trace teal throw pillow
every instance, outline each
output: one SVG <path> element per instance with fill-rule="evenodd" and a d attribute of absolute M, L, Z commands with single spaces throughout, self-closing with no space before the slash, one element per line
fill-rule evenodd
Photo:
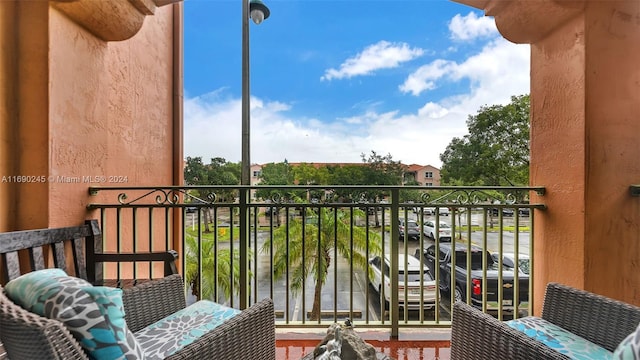
<path fill-rule="evenodd" d="M 613 359 L 620 360 L 640 360 L 640 323 L 638 328 L 624 339 L 613 352 Z"/>
<path fill-rule="evenodd" d="M 133 336 L 126 326 L 122 301 L 122 293 L 120 289 L 101 287 L 94 287 L 85 280 L 68 276 L 62 270 L 56 271 L 47 269 L 28 273 L 7 283 L 5 289 L 9 298 L 27 310 L 39 315 L 62 322 L 85 350 L 92 359 L 143 359 L 143 352 Z"/>

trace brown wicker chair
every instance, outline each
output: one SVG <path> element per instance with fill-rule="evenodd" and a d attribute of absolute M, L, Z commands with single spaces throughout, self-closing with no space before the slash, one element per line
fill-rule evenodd
<path fill-rule="evenodd" d="M 543 304 L 542 318 L 608 350 L 613 351 L 623 339 L 635 330 L 640 322 L 640 308 L 596 294 L 555 283 L 548 283 Z M 521 332 L 510 327 L 501 321 L 463 302 L 454 303 L 451 337 L 451 360 L 472 359 L 476 360 L 491 359 L 569 359 L 566 356 L 533 339 Z"/>
<path fill-rule="evenodd" d="M 63 243 L 69 241 L 77 248 L 96 249 L 95 253 L 87 252 L 86 256 L 74 251 L 75 274 L 97 284 L 96 274 L 101 275 L 101 265 L 94 266 L 94 262 L 119 262 L 118 254 L 101 254 L 101 235 L 96 221 L 91 221 L 83 226 L 57 229 L 44 229 L 0 234 L 0 280 L 12 279 L 20 275 L 20 267 L 16 265 L 19 249 L 28 252 L 32 269 L 44 268 L 43 248 L 49 247 L 57 258 L 56 263 L 64 268 L 66 263 Z M 265 298 L 233 317 L 167 359 L 198 359 L 237 360 L 254 359 L 275 360 L 275 330 L 273 302 Z M 23 309 L 8 299 L 0 286 L 0 340 L 11 360 L 30 359 L 89 359 L 80 345 L 61 322 L 41 317 Z M 133 333 L 185 307 L 185 289 L 181 276 L 174 273 L 173 254 L 134 254 L 136 260 L 147 261 L 151 258 L 165 262 L 165 277 L 149 281 L 123 290 L 123 300 L 127 325 Z M 120 257 L 127 261 L 132 261 L 132 253 Z"/>

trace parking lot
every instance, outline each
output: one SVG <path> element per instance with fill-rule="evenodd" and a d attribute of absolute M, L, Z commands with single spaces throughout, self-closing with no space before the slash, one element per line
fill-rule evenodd
<path fill-rule="evenodd" d="M 388 311 L 381 312 L 380 297 L 377 290 L 370 286 L 366 272 L 360 268 L 351 269 L 349 261 L 339 256 L 335 259 L 332 255 L 328 274 L 322 291 L 321 306 L 324 316 L 332 318 L 336 312 L 339 319 L 351 317 L 355 320 L 379 321 L 383 317 L 388 320 Z M 270 256 L 257 252 L 257 269 L 253 272 L 257 278 L 256 299 L 267 297 L 273 298 L 278 320 L 292 322 L 301 321 L 312 309 L 315 283 L 311 269 L 303 290 L 295 294 L 291 290 L 286 278 L 274 279 L 272 285 L 270 271 Z M 504 253 L 513 253 L 515 238 L 514 232 L 497 233 L 489 231 L 486 240 L 487 248 L 492 252 L 498 252 L 501 241 Z M 400 310 L 400 321 L 409 320 L 435 320 L 436 310 L 425 310 L 421 316 L 419 311 L 405 311 Z M 441 294 L 437 316 L 441 320 L 449 320 L 450 299 L 445 294 Z M 399 241 L 399 253 L 412 256 L 420 245 L 418 239 L 408 241 Z M 519 250 L 520 254 L 528 254 L 529 234 L 521 231 L 518 235 Z M 482 231 L 476 231 L 471 234 L 471 242 L 481 246 L 484 240 Z M 258 231 L 258 250 L 270 232 L 268 231 Z M 391 236 L 387 231 L 384 235 L 384 251 L 389 253 Z M 473 214 L 471 218 L 472 224 L 480 224 L 485 221 L 480 214 Z M 438 220 L 451 223 L 451 216 L 440 216 Z M 408 219 L 418 220 L 416 213 L 408 212 Z M 459 242 L 459 236 L 466 238 L 466 233 L 454 233 L 453 235 Z M 434 242 L 425 238 L 422 243 L 426 247 Z M 455 218 L 458 223 L 465 223 L 466 217 Z M 385 212 L 385 223 L 390 223 L 387 212 Z M 424 219 L 435 219 L 435 216 L 425 216 Z M 505 225 L 514 220 L 505 218 Z M 369 215 L 371 222 L 374 215 Z M 380 219 L 383 212 L 379 212 Z"/>

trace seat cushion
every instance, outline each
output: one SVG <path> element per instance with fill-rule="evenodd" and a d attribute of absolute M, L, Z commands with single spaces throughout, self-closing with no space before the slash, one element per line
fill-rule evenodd
<path fill-rule="evenodd" d="M 548 321 L 537 317 L 525 317 L 508 321 L 505 323 L 515 329 L 522 332 L 540 342 L 572 359 L 588 360 L 607 359 L 612 359 L 612 353 L 605 349 Z"/>
<path fill-rule="evenodd" d="M 147 359 L 162 359 L 177 352 L 184 347 L 192 343 L 198 338 L 221 324 L 225 321 L 240 313 L 239 310 L 231 308 L 206 300 L 201 300 L 135 333 L 136 339 L 141 345 Z"/>
<path fill-rule="evenodd" d="M 92 359 L 142 359 L 144 355 L 140 346 L 131 332 L 126 325 L 122 300 L 122 290 L 108 287 L 94 287 L 85 280 L 69 276 L 60 269 L 47 269 L 28 273 L 17 278 L 6 284 L 5 291 L 10 299 L 25 309 L 38 315 L 62 322 Z"/>

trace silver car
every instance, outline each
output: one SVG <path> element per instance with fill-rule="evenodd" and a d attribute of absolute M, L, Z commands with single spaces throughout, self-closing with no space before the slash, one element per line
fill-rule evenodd
<path fill-rule="evenodd" d="M 420 268 L 420 261 L 411 255 L 407 255 L 406 264 L 404 254 L 399 254 L 398 259 L 398 264 L 399 272 L 393 280 L 398 281 L 398 302 L 400 307 L 412 310 L 419 310 L 421 305 L 421 293 L 422 295 L 422 309 L 431 309 L 435 307 L 436 291 L 439 291 L 437 284 L 427 266 Z M 380 296 L 380 302 L 385 304 L 385 309 L 389 309 L 389 303 L 391 299 L 391 279 L 389 275 L 391 266 L 390 261 L 390 254 L 386 254 L 383 259 L 380 255 L 369 259 L 369 267 L 374 275 L 370 279 L 370 283 L 378 292 Z M 420 282 L 421 273 L 423 282 Z"/>

